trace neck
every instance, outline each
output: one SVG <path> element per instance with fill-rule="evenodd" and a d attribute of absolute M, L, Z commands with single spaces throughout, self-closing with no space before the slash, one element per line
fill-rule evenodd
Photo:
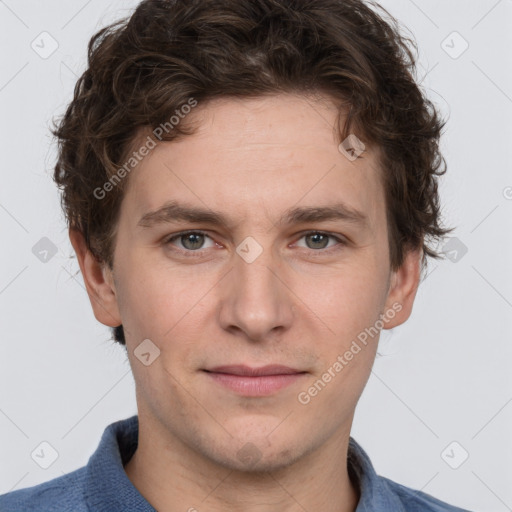
<path fill-rule="evenodd" d="M 355 512 L 359 499 L 359 490 L 350 479 L 347 468 L 347 458 L 349 431 L 334 435 L 315 451 L 283 468 L 259 472 L 234 470 L 220 465 L 185 444 L 168 432 L 155 432 L 154 428 L 146 429 L 146 423 L 139 417 L 139 442 L 136 452 L 125 467 L 126 474 L 133 484 L 149 503 L 160 512 L 200 512 L 204 511 L 217 512 L 228 510 L 235 512 L 303 512 L 307 510 L 321 510 L 325 512 Z"/>

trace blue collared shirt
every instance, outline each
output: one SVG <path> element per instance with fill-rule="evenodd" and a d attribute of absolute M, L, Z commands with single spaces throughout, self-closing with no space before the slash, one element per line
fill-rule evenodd
<path fill-rule="evenodd" d="M 130 511 L 155 512 L 155 510 L 138 491 L 128 478 L 123 468 L 136 450 L 138 439 L 138 415 L 113 423 L 106 428 L 99 445 L 85 466 L 68 474 L 29 488 L 17 490 L 0 496 L 0 512 L 6 512 L 125 512 Z M 442 502 L 425 493 L 407 488 L 388 479 L 377 475 L 368 456 L 352 437 L 350 438 L 348 452 L 349 470 L 357 479 L 360 491 L 360 500 L 355 512 L 470 512 Z"/>

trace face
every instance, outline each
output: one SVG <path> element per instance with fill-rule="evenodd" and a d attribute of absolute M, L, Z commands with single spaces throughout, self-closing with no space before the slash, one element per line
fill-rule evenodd
<path fill-rule="evenodd" d="M 249 100 L 221 99 L 199 107 L 192 115 L 199 131 L 178 141 L 159 145 L 132 171 L 120 212 L 112 276 L 106 271 L 94 273 L 79 255 L 89 294 L 98 320 L 110 326 L 124 325 L 128 355 L 136 383 L 139 415 L 158 432 L 196 454 L 227 468 L 270 470 L 290 464 L 349 433 L 355 406 L 370 374 L 379 338 L 374 328 L 390 328 L 404 322 L 410 314 L 418 280 L 419 255 L 410 252 L 401 270 L 391 273 L 384 196 L 376 154 L 370 147 L 353 162 L 340 152 L 334 130 L 337 110 L 328 101 L 292 95 L 278 95 Z M 262 391 L 234 377 L 237 390 L 223 384 L 216 374 L 205 372 L 221 365 L 263 366 L 273 364 L 285 365 L 303 373 L 275 380 L 283 386 Z M 208 212 L 196 218 L 178 215 L 177 206 Z M 145 353 L 146 365 L 135 355 L 142 341 Z"/>

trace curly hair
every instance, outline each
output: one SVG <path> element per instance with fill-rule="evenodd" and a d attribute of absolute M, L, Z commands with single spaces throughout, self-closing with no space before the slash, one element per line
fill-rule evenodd
<path fill-rule="evenodd" d="M 119 180 L 120 168 L 129 156 L 142 129 L 152 130 L 159 140 L 169 141 L 195 133 L 189 123 L 170 124 L 168 119 L 193 100 L 199 104 L 221 97 L 248 98 L 277 93 L 326 94 L 339 106 L 338 125 L 342 141 L 352 132 L 365 143 L 380 148 L 379 167 L 385 194 L 391 268 L 396 271 L 400 267 L 408 250 L 422 248 L 422 271 L 426 265 L 426 257 L 440 258 L 440 254 L 427 242 L 453 231 L 441 227 L 437 177 L 446 172 L 446 162 L 439 149 L 439 140 L 445 123 L 416 82 L 415 42 L 402 34 L 398 22 L 380 5 L 362 0 L 143 0 L 131 15 L 98 31 L 89 42 L 87 68 L 76 83 L 73 99 L 52 131 L 58 140 L 58 157 L 53 178 L 62 191 L 61 202 L 70 229 L 79 230 L 96 259 L 112 268 L 117 221 L 127 180 Z M 114 340 L 125 345 L 123 327 L 113 328 Z"/>

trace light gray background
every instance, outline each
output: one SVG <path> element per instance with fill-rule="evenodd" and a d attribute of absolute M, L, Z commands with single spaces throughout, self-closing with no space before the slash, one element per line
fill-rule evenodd
<path fill-rule="evenodd" d="M 512 378 L 510 374 L 512 302 L 512 132 L 512 79 L 510 49 L 512 45 L 512 0 L 435 1 L 387 0 L 382 4 L 414 33 L 420 49 L 419 77 L 429 96 L 449 120 L 442 144 L 449 169 L 440 186 L 446 224 L 458 227 L 453 234 L 468 250 L 459 260 L 431 262 L 428 276 L 420 286 L 413 313 L 407 324 L 382 334 L 379 357 L 357 410 L 352 434 L 369 453 L 378 473 L 468 509 L 489 512 L 512 511 Z M 0 38 L 1 42 L 0 89 L 2 157 L 0 199 L 1 246 L 0 300 L 2 343 L 0 362 L 0 493 L 41 483 L 84 465 L 97 446 L 105 425 L 136 413 L 133 381 L 124 350 L 109 341 L 109 330 L 95 320 L 71 248 L 60 209 L 58 192 L 50 177 L 56 153 L 48 130 L 50 117 L 62 113 L 85 66 L 86 45 L 93 33 L 104 25 L 128 14 L 137 1 L 74 0 L 70 1 L 0 0 Z M 58 451 L 58 459 L 46 470 L 35 463 L 30 454 L 45 440 Z M 57 253 L 44 264 L 31 250 L 45 236 L 57 247 Z M 51 42 L 42 32 L 47 31 L 59 46 L 49 58 L 43 58 L 31 48 L 32 41 L 49 51 Z M 448 466 L 459 462 L 464 449 L 470 456 L 457 470 Z M 443 460 L 442 452 L 453 440 L 459 443 Z M 453 31 L 457 31 L 470 47 L 455 59 L 465 43 Z"/>

